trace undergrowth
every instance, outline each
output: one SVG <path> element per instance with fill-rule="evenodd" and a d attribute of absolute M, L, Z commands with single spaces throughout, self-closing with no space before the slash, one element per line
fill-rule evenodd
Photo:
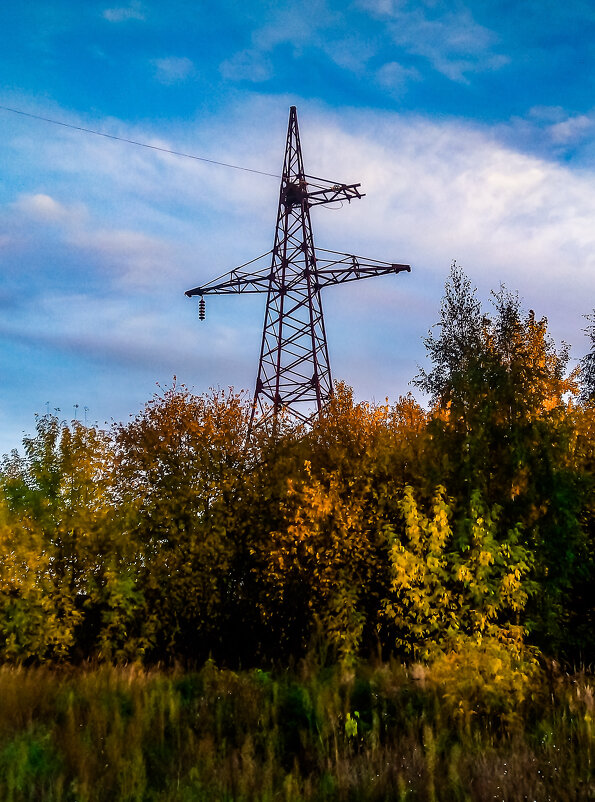
<path fill-rule="evenodd" d="M 146 670 L 138 667 L 36 668 L 0 668 L 0 798 L 6 802 L 41 800 L 49 802 L 196 802 L 341 800 L 375 802 L 382 800 L 545 800 L 560 802 L 594 799 L 594 678 L 584 673 L 566 674 L 554 665 L 518 666 L 513 683 L 503 675 L 504 666 L 490 650 L 482 650 L 468 661 L 475 667 L 484 659 L 483 671 L 468 671 L 448 654 L 428 666 L 385 663 L 324 667 L 307 658 L 296 671 L 273 673 L 258 670 L 239 672 L 219 669 L 210 661 L 198 672 Z"/>

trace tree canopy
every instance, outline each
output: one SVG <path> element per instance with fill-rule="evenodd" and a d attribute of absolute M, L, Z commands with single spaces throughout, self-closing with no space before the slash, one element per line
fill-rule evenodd
<path fill-rule="evenodd" d="M 593 659 L 593 604 L 589 589 L 594 576 L 594 518 L 595 413 L 591 353 L 576 372 L 568 372 L 568 349 L 554 344 L 545 318 L 523 310 L 519 297 L 501 286 L 486 313 L 464 271 L 452 265 L 438 323 L 425 340 L 429 362 L 413 381 L 432 401 L 427 411 L 410 395 L 382 405 L 354 401 L 352 390 L 339 383 L 327 409 L 309 428 L 285 426 L 275 434 L 260 429 L 247 441 L 250 406 L 232 391 L 195 395 L 177 383 L 155 395 L 135 417 L 106 431 L 44 415 L 21 449 L 3 458 L 0 481 L 0 660 L 18 662 L 97 660 L 200 663 L 211 656 L 230 665 L 256 665 L 296 659 L 315 642 L 328 655 L 346 662 L 377 651 L 419 659 L 489 640 L 519 654 L 530 645 L 567 659 Z M 595 326 L 587 330 L 595 344 Z"/>

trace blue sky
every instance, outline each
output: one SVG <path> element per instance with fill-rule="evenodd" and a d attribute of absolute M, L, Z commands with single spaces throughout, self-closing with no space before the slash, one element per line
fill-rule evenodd
<path fill-rule="evenodd" d="M 315 240 L 320 246 L 413 265 L 412 273 L 326 289 L 323 298 L 333 374 L 351 384 L 359 398 L 382 400 L 404 394 L 424 357 L 422 339 L 438 317 L 443 285 L 453 258 L 463 266 L 484 299 L 503 282 L 540 315 L 547 315 L 555 341 L 569 341 L 575 361 L 585 353 L 584 318 L 595 307 L 595 6 L 590 2 L 459 2 L 386 0 L 207 3 L 137 1 L 126 3 L 29 0 L 0 6 L 0 105 L 168 148 L 275 173 L 281 169 L 289 105 L 297 105 L 307 172 L 347 182 L 361 181 L 366 198 L 340 210 L 321 208 L 312 212 Z M 271 248 L 278 190 L 277 179 L 210 165 L 85 134 L 0 110 L 0 453 L 19 445 L 23 432 L 34 429 L 34 414 L 59 407 L 64 418 L 87 415 L 90 422 L 126 419 L 175 375 L 198 393 L 217 386 L 253 390 L 265 297 L 209 298 L 205 324 L 197 321 L 196 304 L 182 293 Z"/>

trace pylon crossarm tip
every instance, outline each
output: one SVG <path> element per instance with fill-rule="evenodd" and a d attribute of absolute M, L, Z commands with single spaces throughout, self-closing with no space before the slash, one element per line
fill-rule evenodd
<path fill-rule="evenodd" d="M 262 254 L 201 286 L 186 291 L 185 295 L 189 297 L 210 294 L 230 294 L 246 292 L 267 292 L 271 273 L 270 266 L 254 271 L 247 271 L 243 269 L 271 255 L 272 249 Z"/>

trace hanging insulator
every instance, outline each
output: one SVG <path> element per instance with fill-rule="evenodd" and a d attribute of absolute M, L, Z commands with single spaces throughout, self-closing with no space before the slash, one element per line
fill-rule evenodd
<path fill-rule="evenodd" d="M 204 298 L 201 297 L 200 301 L 199 302 L 199 320 L 203 321 L 204 319 L 205 321 L 206 313 L 206 306 Z"/>

